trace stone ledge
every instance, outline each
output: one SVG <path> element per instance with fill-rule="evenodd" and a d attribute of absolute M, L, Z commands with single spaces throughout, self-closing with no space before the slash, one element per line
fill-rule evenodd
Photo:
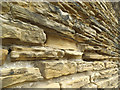
<path fill-rule="evenodd" d="M 74 58 L 81 59 L 82 57 L 82 55 L 83 53 L 79 51 L 71 50 L 63 49 L 65 50 L 49 47 L 41 47 L 35 46 L 37 47 L 31 47 L 17 46 L 11 46 L 11 51 L 12 49 L 11 56 L 12 61 L 23 60 L 43 60 L 47 59 L 45 60 L 52 59 L 59 59 L 63 58 L 76 59 Z"/>
<path fill-rule="evenodd" d="M 25 44 L 29 44 L 33 45 L 31 44 L 37 45 L 41 45 L 45 43 L 46 39 L 46 35 L 43 30 L 43 29 L 40 28 L 34 25 L 23 22 L 18 20 L 19 21 L 12 21 L 11 19 L 11 23 L 8 19 L 4 19 L 0 17 L 1 22 L 2 20 L 2 26 L 1 24 L 2 30 L 2 35 L 1 37 L 3 41 L 3 45 L 12 45 L 14 42 L 14 44 L 18 44 L 22 43 L 23 45 Z"/>
<path fill-rule="evenodd" d="M 64 55 L 64 51 L 61 50 L 48 47 L 33 47 L 31 48 L 27 47 L 29 48 L 17 46 L 13 47 L 15 46 L 11 47 L 12 51 L 11 53 L 11 57 L 12 61 L 23 60 L 37 60 L 44 59 L 42 60 L 47 59 L 58 59 L 63 57 Z"/>
<path fill-rule="evenodd" d="M 88 52 L 83 54 L 83 59 L 86 60 L 90 60 L 88 61 L 93 60 L 103 60 L 111 58 L 109 57 L 111 56 L 102 55 L 97 53 L 93 53 L 89 52 L 91 53 Z"/>

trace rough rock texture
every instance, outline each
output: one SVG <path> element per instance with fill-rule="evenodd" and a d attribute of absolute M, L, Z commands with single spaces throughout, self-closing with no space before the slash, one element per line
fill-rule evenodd
<path fill-rule="evenodd" d="M 39 61 L 41 62 L 37 63 L 36 67 L 37 65 L 40 69 L 41 71 L 41 73 L 45 78 L 49 79 L 54 77 L 58 77 L 64 75 L 72 74 L 77 72 L 77 67 L 76 63 L 72 61 L 62 60 L 57 61 L 53 60 L 49 61 Z"/>
<path fill-rule="evenodd" d="M 0 77 L 2 81 L 2 86 L 5 87 L 16 84 L 17 83 L 19 83 L 27 81 L 37 81 L 43 79 L 43 77 L 42 77 L 38 68 L 17 68 L 19 69 L 15 68 L 16 69 L 12 68 L 14 69 L 5 69 L 1 70 L 1 76 L 3 77 Z"/>
<path fill-rule="evenodd" d="M 95 90 L 98 88 L 118 88 L 120 84 L 119 85 L 120 63 L 119 65 L 120 57 L 120 33 L 119 12 L 117 12 L 119 3 L 101 2 L 26 2 L 1 2 L 0 7 L 2 7 L 2 11 L 0 13 L 0 21 L 2 22 L 1 26 L 2 30 L 1 29 L 2 34 L 0 37 L 2 40 L 2 48 L 0 52 L 2 52 L 0 56 L 0 72 L 0 79 L 2 82 L 2 87 L 5 88 L 57 88 L 60 90 L 67 88 L 79 88 L 83 89 L 90 88 L 95 88 Z"/>
<path fill-rule="evenodd" d="M 4 63 L 6 59 L 8 54 L 8 50 L 4 49 L 1 49 L 0 52 L 0 65 L 4 64 Z"/>
<path fill-rule="evenodd" d="M 60 82 L 61 88 L 78 88 L 88 83 L 90 83 L 89 78 L 91 77 L 87 76 L 83 76 L 79 77 L 73 77 L 73 79 L 67 80 Z"/>
<path fill-rule="evenodd" d="M 11 56 L 11 60 L 15 61 L 16 60 L 32 60 L 47 59 L 58 59 L 63 57 L 64 55 L 64 51 L 57 49 L 46 47 L 35 47 L 31 48 L 33 47 L 30 48 L 13 46 L 13 47 L 10 48 L 12 49 Z"/>

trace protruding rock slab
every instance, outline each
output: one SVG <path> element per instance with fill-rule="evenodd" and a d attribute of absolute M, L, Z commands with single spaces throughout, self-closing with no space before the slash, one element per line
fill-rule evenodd
<path fill-rule="evenodd" d="M 11 46 L 12 52 L 11 53 L 11 57 L 12 61 L 21 60 L 33 60 L 48 59 L 59 59 L 63 57 L 64 55 L 64 51 L 62 50 L 52 48 L 48 47 L 32 47 L 30 48 L 17 46 L 13 46 L 12 48 Z"/>
<path fill-rule="evenodd" d="M 47 79 L 54 78 L 55 77 L 59 77 L 65 75 L 72 74 L 77 72 L 77 68 L 75 67 L 77 67 L 76 63 L 72 61 L 62 60 L 56 61 L 58 60 L 49 60 L 45 61 L 39 61 L 39 63 L 36 63 L 37 67 L 39 67 L 42 75 Z"/>
<path fill-rule="evenodd" d="M 66 50 L 65 49 L 65 54 L 70 55 L 78 56 L 82 56 L 83 53 L 78 51 Z"/>
<path fill-rule="evenodd" d="M 32 44 L 30 45 L 35 44 L 33 45 L 37 44 L 41 45 L 39 44 L 44 44 L 44 43 L 46 40 L 46 35 L 43 30 L 43 29 L 40 28 L 34 25 L 30 24 L 20 21 L 15 21 L 17 22 L 13 21 L 9 21 L 9 20 L 2 17 L 2 18 L 0 17 L 1 22 L 2 20 L 2 26 L 1 24 L 2 30 L 2 34 L 1 38 L 3 39 L 2 43 L 3 41 L 3 45 L 19 44 Z"/>
<path fill-rule="evenodd" d="M 68 27 L 67 27 L 64 25 L 60 23 L 54 21 L 50 19 L 49 19 L 42 15 L 37 13 L 34 13 L 27 9 L 24 9 L 23 7 L 15 5 L 13 5 L 11 9 L 12 14 L 14 18 L 19 19 L 26 22 L 27 21 L 31 22 L 33 24 L 40 26 L 40 25 L 45 27 L 50 28 L 60 33 L 64 34 L 68 36 L 73 37 L 75 32 L 74 30 Z"/>
<path fill-rule="evenodd" d="M 79 51 L 74 50 L 76 51 L 72 50 L 65 50 L 65 56 L 68 60 L 73 59 L 82 59 L 82 57 L 83 53 Z"/>
<path fill-rule="evenodd" d="M 109 57 L 111 56 L 101 55 L 97 53 L 90 53 L 86 52 L 88 53 L 84 53 L 83 58 L 85 60 L 103 60 L 111 58 Z"/>
<path fill-rule="evenodd" d="M 12 46 L 11 48 L 12 52 L 11 53 L 11 57 L 12 61 L 23 60 L 39 60 L 43 59 L 41 60 L 56 59 L 60 59 L 66 57 L 64 58 L 71 59 L 81 59 L 82 57 L 82 55 L 83 53 L 79 51 L 73 50 L 67 50 L 69 49 L 64 50 L 50 47 L 41 47 L 35 46 L 37 47 L 31 47 L 17 46 Z"/>
<path fill-rule="evenodd" d="M 110 50 L 109 50 L 105 48 L 101 48 L 100 46 L 86 46 L 84 53 L 88 53 L 92 52 L 104 55 L 114 56 L 118 56 L 119 55 L 115 52 L 112 52 L 111 48 Z"/>
<path fill-rule="evenodd" d="M 4 49 L 0 49 L 0 65 L 3 65 L 6 59 L 8 54 L 8 50 Z"/>
<path fill-rule="evenodd" d="M 43 79 L 43 77 L 42 77 L 38 68 L 16 68 L 12 69 L 5 69 L 1 71 L 2 77 L 0 77 L 2 81 L 2 87 L 5 87 L 19 83 L 25 82 L 29 81 L 27 82 L 32 81 L 37 81 Z"/>

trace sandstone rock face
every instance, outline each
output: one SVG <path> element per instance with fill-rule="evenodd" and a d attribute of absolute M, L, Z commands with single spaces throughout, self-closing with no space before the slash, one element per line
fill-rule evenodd
<path fill-rule="evenodd" d="M 112 69 L 104 70 L 97 72 L 93 72 L 91 75 L 91 82 L 93 82 L 93 83 L 97 81 L 105 78 L 106 79 L 111 78 L 109 77 L 113 77 L 113 75 L 117 75 L 118 73 L 118 69 L 116 68 L 117 69 Z"/>
<path fill-rule="evenodd" d="M 100 88 L 107 88 L 105 87 L 113 88 L 115 85 L 116 87 L 116 85 L 118 81 L 118 75 L 113 77 L 112 77 L 107 80 L 101 81 L 96 83 L 99 89 Z"/>
<path fill-rule="evenodd" d="M 87 62 L 83 62 L 79 61 L 81 62 L 77 61 L 77 72 L 89 71 L 93 70 L 93 67 L 92 62 L 88 63 L 90 62 L 85 63 Z"/>
<path fill-rule="evenodd" d="M 105 62 L 106 69 L 107 68 L 117 67 L 116 63 L 117 64 L 116 62 Z"/>
<path fill-rule="evenodd" d="M 3 39 L 3 44 L 7 45 L 10 44 L 14 44 L 14 43 L 18 44 L 23 43 L 38 44 L 43 44 L 46 40 L 46 35 L 43 30 L 43 29 L 40 28 L 36 26 L 26 23 L 25 23 L 21 21 L 11 21 L 11 22 L 7 19 L 3 17 L 0 17 L 0 21 L 1 20 L 3 24 L 2 25 L 2 34 L 1 38 Z"/>
<path fill-rule="evenodd" d="M 80 56 L 84 53 L 80 52 L 69 50 L 65 50 L 65 54 L 69 55 Z"/>
<path fill-rule="evenodd" d="M 89 83 L 89 76 L 80 76 L 82 77 L 77 78 L 79 77 L 76 77 L 71 80 L 71 79 L 66 81 L 60 82 L 61 86 L 61 88 L 79 88 L 84 85 L 88 83 Z"/>
<path fill-rule="evenodd" d="M 4 64 L 4 63 L 6 59 L 8 54 L 8 50 L 4 49 L 1 49 L 0 52 L 0 65 Z"/>
<path fill-rule="evenodd" d="M 47 34 L 47 36 L 48 38 L 45 44 L 45 46 L 56 48 L 63 49 L 68 49 L 77 50 L 76 43 L 75 41 L 69 39 L 65 39 L 65 38 L 66 37 L 62 36 L 63 37 L 59 36 L 59 33 L 51 33 L 53 32 Z"/>
<path fill-rule="evenodd" d="M 1 70 L 1 76 L 3 77 L 0 77 L 2 81 L 2 87 L 5 87 L 15 84 L 28 81 L 37 81 L 42 79 L 43 78 L 40 73 L 38 68 L 20 68 L 16 69 L 5 69 Z"/>
<path fill-rule="evenodd" d="M 99 88 L 119 88 L 120 60 L 120 30 L 119 14 L 118 4 L 110 2 L 103 2 L 99 1 L 93 2 L 60 2 L 29 2 L 24 1 L 20 2 L 16 1 L 17 2 L 1 2 L 0 7 L 3 9 L 0 13 L 1 29 L 1 33 L 0 37 L 2 45 L 0 47 L 2 46 L 0 58 L 0 87 L 5 88 L 41 88 L 45 89 L 52 88 L 56 88 L 59 90 L 70 88 L 74 89 L 78 88 L 85 89 L 89 88 L 97 90 Z M 117 10 L 117 12 L 113 10 Z"/>
<path fill-rule="evenodd" d="M 39 61 L 41 62 L 37 64 L 40 69 L 43 76 L 47 79 L 49 79 L 55 77 L 59 77 L 59 76 L 71 74 L 76 73 L 77 69 L 76 67 L 77 67 L 76 63 L 75 62 L 71 62 L 66 60 L 61 60 L 57 61 L 54 60 L 50 61 Z"/>
<path fill-rule="evenodd" d="M 84 90 L 86 89 L 87 90 L 88 88 L 91 89 L 95 89 L 96 90 L 97 89 L 97 85 L 96 85 L 92 83 L 90 84 L 88 84 L 82 87 Z"/>
<path fill-rule="evenodd" d="M 13 61 L 18 60 L 33 60 L 48 59 L 58 59 L 63 57 L 64 55 L 64 51 L 57 49 L 55 49 L 47 47 L 36 47 L 30 48 L 15 46 L 17 47 L 12 46 L 14 47 L 11 47 L 12 51 L 11 54 L 11 58 Z"/>
<path fill-rule="evenodd" d="M 94 68 L 94 70 L 100 70 L 105 69 L 105 64 L 104 63 L 99 61 L 95 61 L 93 64 Z"/>
<path fill-rule="evenodd" d="M 109 58 L 109 56 L 102 55 L 95 53 L 85 53 L 83 57 L 83 59 L 88 60 L 104 60 Z"/>
<path fill-rule="evenodd" d="M 34 24 L 36 24 L 46 26 L 49 28 L 55 29 L 57 31 L 64 34 L 68 34 L 66 35 L 70 34 L 71 37 L 73 32 L 74 34 L 75 31 L 67 27 L 66 26 L 56 22 L 52 20 L 49 20 L 45 17 L 41 15 L 36 13 L 32 13 L 32 12 L 26 9 L 26 11 L 23 7 L 15 5 L 13 6 L 12 7 L 12 11 L 11 11 L 13 16 L 16 18 L 23 19 L 21 20 L 26 20 L 33 23 Z"/>

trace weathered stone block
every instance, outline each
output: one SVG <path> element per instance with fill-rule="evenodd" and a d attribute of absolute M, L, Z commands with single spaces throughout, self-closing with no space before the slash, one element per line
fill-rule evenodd
<path fill-rule="evenodd" d="M 100 79 L 101 78 L 107 78 L 112 77 L 112 75 L 118 74 L 118 70 L 119 72 L 118 68 L 113 68 L 111 69 L 103 70 L 99 72 L 101 75 Z"/>
<path fill-rule="evenodd" d="M 77 65 L 77 72 L 90 71 L 94 69 L 92 68 L 94 68 L 92 64 L 94 62 L 90 62 L 80 61 L 76 61 Z"/>
<path fill-rule="evenodd" d="M 36 63 L 36 66 L 39 67 L 42 74 L 46 79 L 48 79 L 56 77 L 61 77 L 59 76 L 66 75 L 76 73 L 77 71 L 76 67 L 77 67 L 76 63 L 72 61 L 62 60 L 56 61 L 58 60 L 49 60 L 51 61 L 48 60 L 46 61 L 41 61 L 38 63 Z"/>
<path fill-rule="evenodd" d="M 99 46 L 87 46 L 84 53 L 90 53 L 88 52 L 92 53 L 91 52 L 100 54 L 105 55 L 111 55 L 112 57 L 112 53 L 111 50 L 109 50 L 105 48 L 103 48 Z"/>
<path fill-rule="evenodd" d="M 71 55 L 80 56 L 84 53 L 81 52 L 72 50 L 65 50 L 65 54 Z"/>
<path fill-rule="evenodd" d="M 117 63 L 115 62 L 110 61 L 106 61 L 105 63 L 105 67 L 108 68 L 110 68 L 117 67 Z"/>
<path fill-rule="evenodd" d="M 82 55 L 83 53 L 79 51 L 75 51 L 77 50 L 73 51 L 75 50 L 65 50 L 65 56 L 63 56 L 69 60 L 71 59 L 75 60 L 76 59 L 82 59 Z"/>
<path fill-rule="evenodd" d="M 91 81 L 89 81 L 90 77 L 88 76 L 77 76 L 79 77 L 74 77 L 71 79 L 60 82 L 61 88 L 79 88 L 86 84 L 87 84 Z"/>
<path fill-rule="evenodd" d="M 56 31 L 66 35 L 75 38 L 73 36 L 75 35 L 71 33 L 75 33 L 75 31 L 68 27 L 67 27 L 64 25 L 60 23 L 54 21 L 50 19 L 49 19 L 42 15 L 37 13 L 34 13 L 27 9 L 24 9 L 23 7 L 15 5 L 13 5 L 11 9 L 12 15 L 15 17 L 13 18 L 19 19 L 26 22 L 27 21 L 32 22 L 30 23 L 35 24 L 39 26 L 41 25 L 42 27 L 42 25 L 46 27 L 51 28 Z"/>
<path fill-rule="evenodd" d="M 93 68 L 94 66 L 93 70 L 100 70 L 105 69 L 105 65 L 104 62 L 99 61 L 95 61 L 94 63 L 93 61 Z"/>
<path fill-rule="evenodd" d="M 88 60 L 102 60 L 109 59 L 110 56 L 101 55 L 96 53 L 92 53 L 86 52 L 85 54 L 84 52 L 83 59 Z"/>
<path fill-rule="evenodd" d="M 110 86 L 114 87 L 114 84 L 115 86 L 118 82 L 118 75 L 112 77 L 111 78 L 102 80 L 95 83 L 96 84 L 98 88 L 109 88 Z"/>
<path fill-rule="evenodd" d="M 2 73 L 3 77 L 0 77 L 2 81 L 2 87 L 7 87 L 11 85 L 13 85 L 19 83 L 30 81 L 37 81 L 43 79 L 43 77 L 42 77 L 38 68 L 20 68 L 16 69 L 6 69 L 5 71 L 5 69 L 1 71 Z M 8 75 L 6 76 L 3 75 Z"/>
<path fill-rule="evenodd" d="M 3 39 L 2 43 L 3 41 L 3 45 L 10 45 L 14 43 L 17 44 L 27 44 L 25 43 L 32 44 L 43 44 L 46 40 L 46 35 L 43 30 L 43 29 L 40 28 L 34 25 L 22 22 L 23 21 L 18 21 L 14 22 L 16 21 L 11 21 L 11 23 L 8 19 L 4 19 L 0 17 L 1 22 L 2 20 L 2 26 L 1 24 L 2 30 L 2 34 L 1 38 Z"/>
<path fill-rule="evenodd" d="M 57 33 L 53 31 L 50 31 L 49 28 L 46 32 L 47 38 L 47 42 L 46 40 L 45 46 L 56 48 L 63 49 L 68 49 L 77 50 L 76 44 L 75 40 L 70 39 L 65 37 L 59 33 Z"/>
<path fill-rule="evenodd" d="M 22 68 L 14 68 L 8 69 L 10 68 L 6 69 L 2 69 L 0 75 L 4 77 L 5 76 L 15 75 L 27 73 L 32 73 L 36 74 L 41 75 L 39 72 L 39 69 L 37 68 L 30 68 L 22 67 L 24 68 L 20 67 Z"/>
<path fill-rule="evenodd" d="M 113 76 L 113 75 L 117 75 L 118 73 L 118 69 L 117 68 L 113 68 L 111 69 L 110 69 L 98 71 L 93 72 L 91 76 L 91 82 L 95 82 L 101 79 L 107 79 Z"/>
<path fill-rule="evenodd" d="M 4 49 L 1 49 L 0 52 L 0 65 L 3 65 L 6 59 L 8 54 L 8 50 Z"/>
<path fill-rule="evenodd" d="M 59 59 L 63 57 L 64 55 L 64 51 L 58 49 L 54 49 L 49 47 L 33 47 L 29 48 L 17 46 L 14 46 L 10 48 L 14 51 L 11 52 L 11 57 L 12 61 L 21 60 L 33 60 L 48 59 Z"/>

